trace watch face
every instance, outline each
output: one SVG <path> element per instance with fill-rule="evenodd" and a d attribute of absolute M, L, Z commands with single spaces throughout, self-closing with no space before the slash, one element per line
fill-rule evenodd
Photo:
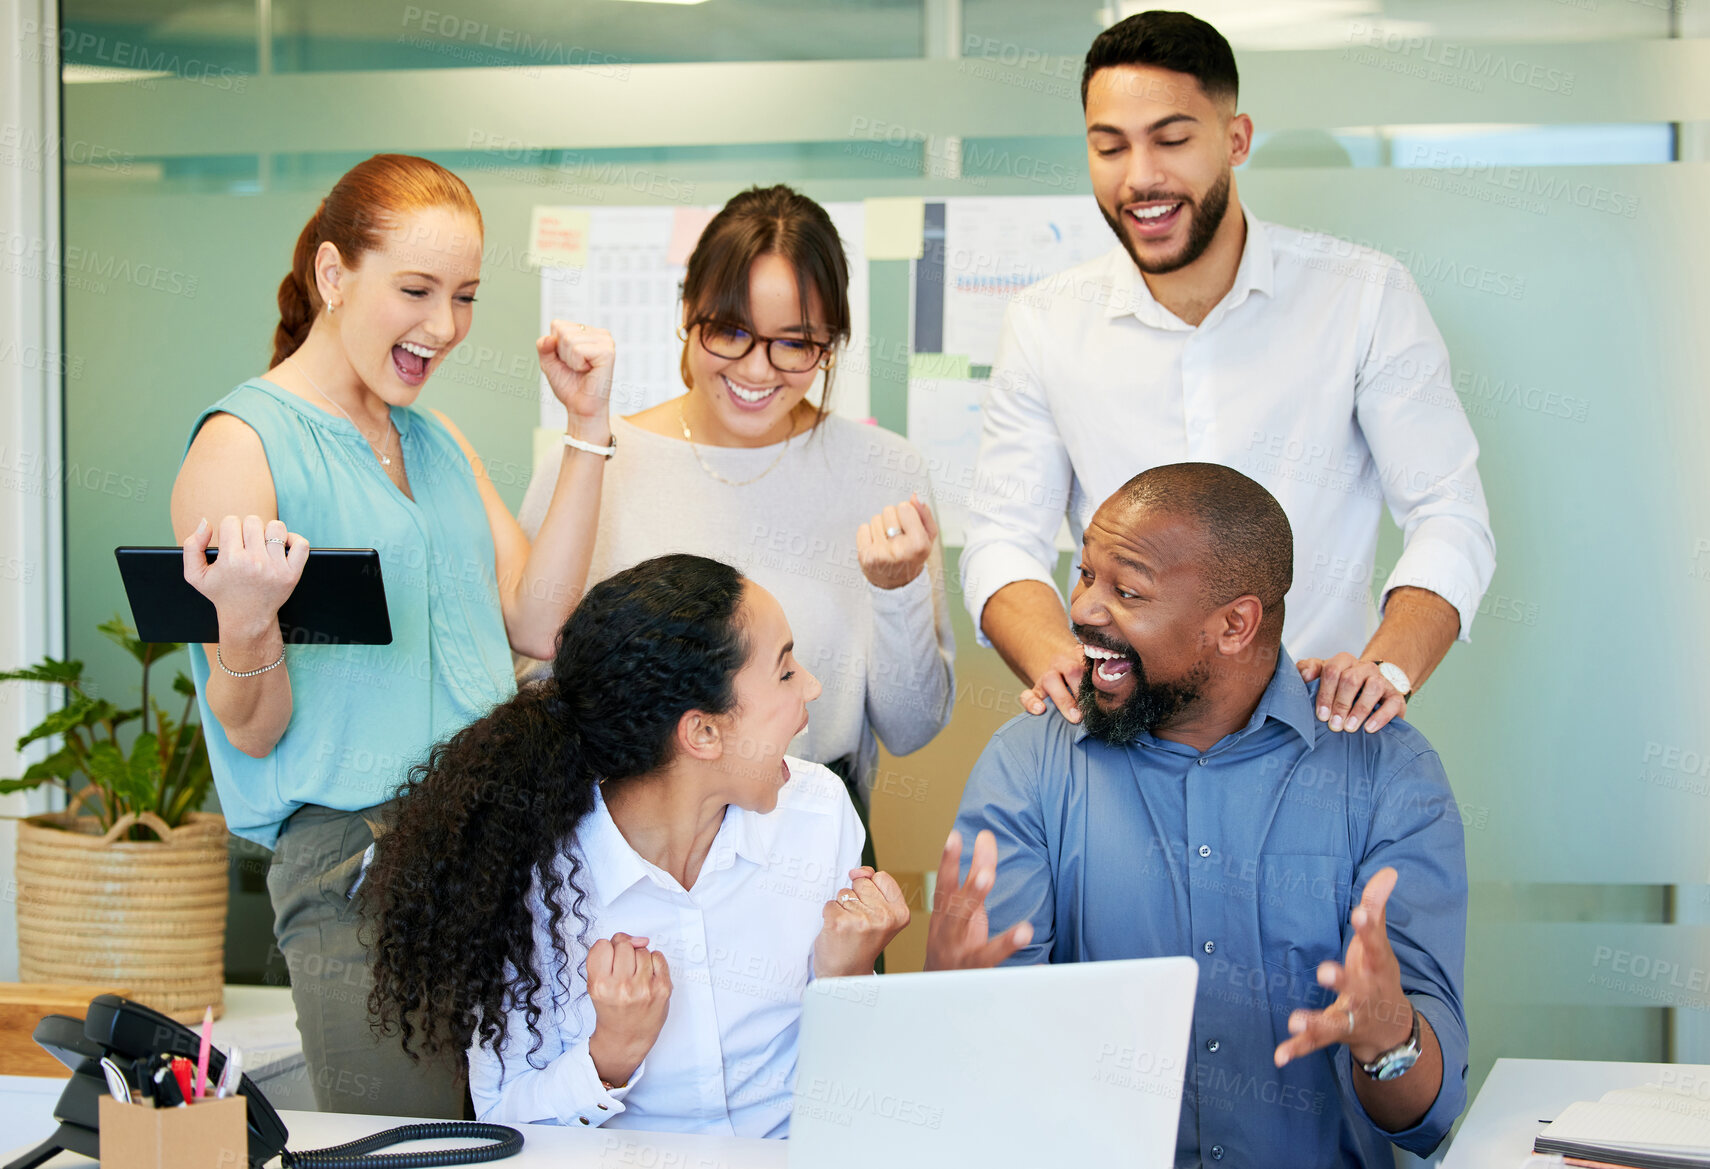
<path fill-rule="evenodd" d="M 1420 1054 L 1416 1051 L 1406 1051 L 1396 1054 L 1381 1063 L 1375 1072 L 1370 1073 L 1376 1080 L 1385 1081 L 1397 1078 L 1414 1066 Z"/>
<path fill-rule="evenodd" d="M 1389 682 L 1405 695 L 1410 692 L 1410 681 L 1404 671 L 1391 663 L 1383 662 L 1378 665 L 1379 672 Z"/>

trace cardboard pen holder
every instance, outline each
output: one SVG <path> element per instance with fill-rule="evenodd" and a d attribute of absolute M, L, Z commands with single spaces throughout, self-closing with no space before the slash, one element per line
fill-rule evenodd
<path fill-rule="evenodd" d="M 146 1102 L 126 1104 L 108 1095 L 99 1099 L 100 1164 L 105 1169 L 248 1169 L 247 1099 L 239 1094 L 220 1099 L 206 1099 L 183 1107 L 155 1108 Z"/>

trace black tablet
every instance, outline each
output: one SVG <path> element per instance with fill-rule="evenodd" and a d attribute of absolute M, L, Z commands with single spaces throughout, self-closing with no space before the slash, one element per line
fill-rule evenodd
<path fill-rule="evenodd" d="M 312 548 L 297 587 L 278 612 L 283 639 L 290 644 L 391 644 L 392 638 L 379 556 L 373 548 Z M 172 547 L 120 547 L 114 550 L 139 638 L 146 642 L 180 642 L 213 643 L 220 639 L 215 605 L 183 578 L 183 549 Z M 207 549 L 208 561 L 217 560 L 218 548 Z"/>

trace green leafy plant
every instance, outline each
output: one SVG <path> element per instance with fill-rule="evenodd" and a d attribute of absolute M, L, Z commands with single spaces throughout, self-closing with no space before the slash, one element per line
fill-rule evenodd
<path fill-rule="evenodd" d="M 128 652 L 141 666 L 141 702 L 136 708 L 122 709 L 85 691 L 82 661 L 47 658 L 26 669 L 0 672 L 0 681 L 24 681 L 65 687 L 66 703 L 18 740 L 17 748 L 57 735 L 64 745 L 14 779 L 0 780 L 0 795 L 56 783 L 68 796 L 81 789 L 84 808 L 105 832 L 127 814 L 152 812 L 172 828 L 202 806 L 212 777 L 200 725 L 192 720 L 197 690 L 185 673 L 177 673 L 171 688 L 186 701 L 176 722 L 150 694 L 150 672 L 159 661 L 183 648 L 183 643 L 146 643 L 118 616 L 96 628 Z M 139 719 L 141 724 L 125 751 L 118 729 Z M 156 834 L 140 823 L 127 833 L 129 840 L 148 840 Z"/>

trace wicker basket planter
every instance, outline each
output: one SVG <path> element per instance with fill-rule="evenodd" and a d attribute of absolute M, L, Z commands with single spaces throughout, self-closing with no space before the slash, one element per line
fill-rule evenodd
<path fill-rule="evenodd" d="M 227 831 L 222 815 L 190 812 L 174 830 L 150 812 L 123 816 L 104 836 L 92 818 L 57 812 L 21 820 L 18 827 L 16 865 L 20 976 L 24 981 L 114 985 L 130 988 L 132 998 L 187 1023 L 198 1023 L 210 1004 L 218 1017 L 223 1011 L 224 944 L 228 894 Z M 136 822 L 146 824 L 162 838 L 153 842 L 121 839 Z"/>

